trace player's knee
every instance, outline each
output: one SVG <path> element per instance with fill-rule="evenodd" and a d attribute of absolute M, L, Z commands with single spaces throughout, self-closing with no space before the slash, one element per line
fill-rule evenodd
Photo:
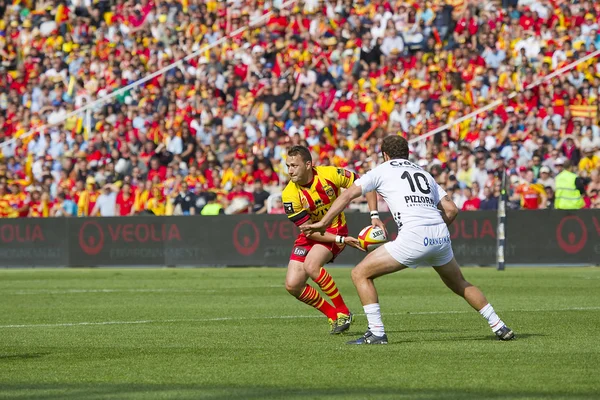
<path fill-rule="evenodd" d="M 364 270 L 363 268 L 360 268 L 360 266 L 358 266 L 352 270 L 351 275 L 352 280 L 354 283 L 358 282 L 367 278 L 365 275 Z"/>
<path fill-rule="evenodd" d="M 295 283 L 289 282 L 286 281 L 285 286 L 286 290 L 292 295 L 295 297 L 299 297 L 303 289 L 303 286 Z"/>
<path fill-rule="evenodd" d="M 462 277 L 461 283 L 460 283 L 463 288 L 465 289 L 469 287 L 474 286 L 472 284 L 463 278 Z"/>
<path fill-rule="evenodd" d="M 317 262 L 311 260 L 307 260 L 304 264 L 304 268 L 306 273 L 314 280 L 318 278 L 322 266 Z"/>

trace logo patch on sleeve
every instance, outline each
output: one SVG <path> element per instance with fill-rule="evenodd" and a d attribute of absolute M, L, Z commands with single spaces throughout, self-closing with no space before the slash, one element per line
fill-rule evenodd
<path fill-rule="evenodd" d="M 351 172 L 347 170 L 345 170 L 345 177 L 347 178 L 351 178 L 352 176 L 352 172 Z"/>
<path fill-rule="evenodd" d="M 293 214 L 294 212 L 293 204 L 290 202 L 285 202 L 284 204 L 283 202 L 284 208 L 284 210 L 286 214 Z"/>
<path fill-rule="evenodd" d="M 337 173 L 340 175 L 344 175 L 344 170 L 341 168 L 337 168 Z"/>

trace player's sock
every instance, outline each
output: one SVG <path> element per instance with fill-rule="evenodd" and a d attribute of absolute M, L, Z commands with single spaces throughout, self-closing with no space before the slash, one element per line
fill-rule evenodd
<path fill-rule="evenodd" d="M 368 320 L 368 327 L 371 332 L 376 336 L 382 337 L 385 333 L 384 326 L 381 317 L 380 306 L 378 303 L 364 305 L 363 308 Z"/>
<path fill-rule="evenodd" d="M 301 301 L 315 308 L 320 311 L 324 314 L 329 318 L 333 320 L 337 320 L 337 313 L 336 309 L 323 299 L 316 289 L 309 285 L 306 285 L 302 293 L 298 298 Z"/>
<path fill-rule="evenodd" d="M 501 329 L 501 328 L 505 326 L 504 322 L 500 319 L 494 310 L 494 309 L 489 303 L 478 312 L 488 321 L 488 323 L 494 333 Z"/>
<path fill-rule="evenodd" d="M 349 310 L 344 301 L 333 279 L 329 273 L 323 268 L 321 267 L 319 277 L 315 281 L 326 295 L 328 295 L 337 311 L 345 314 L 349 314 Z"/>

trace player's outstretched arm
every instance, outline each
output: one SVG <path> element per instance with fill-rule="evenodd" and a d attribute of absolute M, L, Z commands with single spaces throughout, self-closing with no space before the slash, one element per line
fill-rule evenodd
<path fill-rule="evenodd" d="M 324 232 L 319 235 L 314 235 L 310 237 L 312 240 L 323 243 L 335 243 L 336 241 L 336 235 L 332 233 L 328 232 Z M 303 228 L 309 224 L 307 224 L 300 227 L 301 230 L 305 230 Z M 308 233 L 307 236 L 309 236 Z"/>
<path fill-rule="evenodd" d="M 437 206 L 441 213 L 443 220 L 449 227 L 455 219 L 458 213 L 458 208 L 454 202 L 450 198 L 447 194 L 440 201 Z"/>
<path fill-rule="evenodd" d="M 314 224 L 309 224 L 302 227 L 301 228 L 304 233 L 309 235 L 319 231 L 322 235 L 325 230 L 332 222 L 347 206 L 352 200 L 362 195 L 362 191 L 361 187 L 354 184 L 343 192 L 332 204 L 330 208 L 321 221 Z"/>
<path fill-rule="evenodd" d="M 378 227 L 385 231 L 387 235 L 387 230 L 384 224 L 379 217 L 378 211 L 377 196 L 377 191 L 373 191 L 366 193 L 365 197 L 366 197 L 369 209 L 371 216 L 371 222 L 372 226 Z"/>
<path fill-rule="evenodd" d="M 366 251 L 362 248 L 361 249 L 358 239 L 351 236 L 344 236 L 342 242 L 339 242 L 337 239 L 341 237 L 329 232 L 325 232 L 320 234 L 305 234 L 312 240 L 323 243 L 339 243 L 343 243 L 350 246 L 362 251 Z"/>

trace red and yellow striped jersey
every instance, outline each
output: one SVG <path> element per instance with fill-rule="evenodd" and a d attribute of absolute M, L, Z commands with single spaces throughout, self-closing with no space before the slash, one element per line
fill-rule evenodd
<path fill-rule="evenodd" d="M 281 194 L 285 212 L 290 220 L 299 226 L 310 220 L 314 222 L 320 221 L 330 208 L 332 203 L 340 194 L 342 188 L 347 188 L 351 186 L 357 178 L 356 174 L 347 170 L 330 166 L 318 166 L 313 168 L 314 179 L 309 185 L 299 185 L 290 181 Z M 346 221 L 344 213 L 340 213 L 331 224 L 330 228 L 338 228 L 346 225 Z"/>

